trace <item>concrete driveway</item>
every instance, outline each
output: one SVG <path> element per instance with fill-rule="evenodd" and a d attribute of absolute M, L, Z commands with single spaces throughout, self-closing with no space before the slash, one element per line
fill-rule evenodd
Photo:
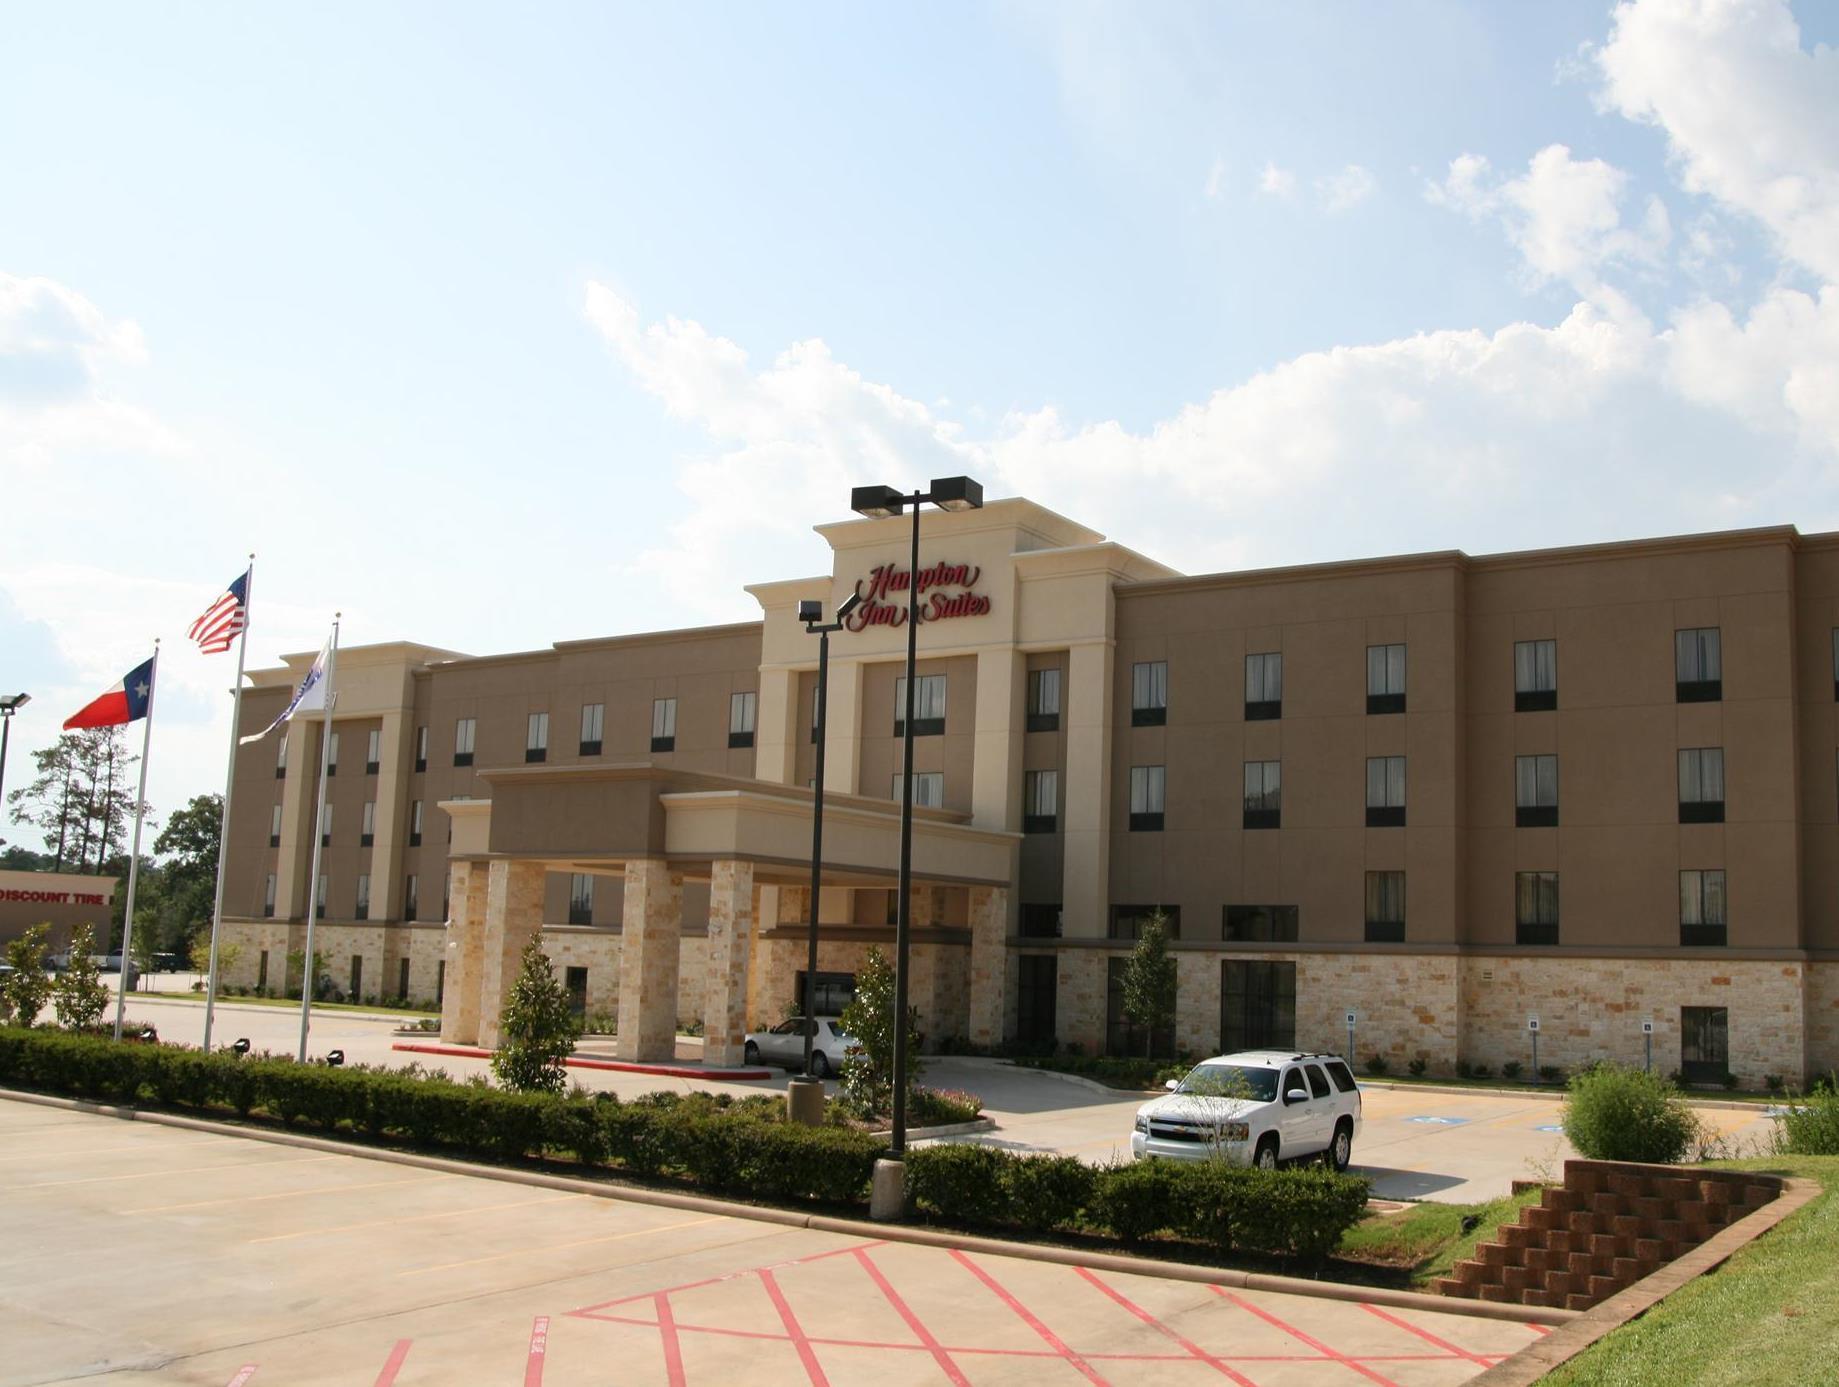
<path fill-rule="evenodd" d="M 1216 1287 L 772 1225 L 707 1212 L 666 1209 L 0 1100 L 0 1310 L 6 1329 L 0 1383 L 10 1387 L 95 1379 L 121 1384 L 270 1384 L 629 1384 L 1024 1384 L 1233 1382 L 1258 1387 L 1333 1387 L 1364 1382 L 1419 1387 L 1463 1382 L 1542 1333 L 1523 1323 Z"/>

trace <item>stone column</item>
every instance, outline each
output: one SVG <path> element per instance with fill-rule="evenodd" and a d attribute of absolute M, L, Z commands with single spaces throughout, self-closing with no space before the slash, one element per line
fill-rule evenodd
<path fill-rule="evenodd" d="M 523 949 L 542 926 L 546 870 L 541 863 L 501 859 L 488 863 L 479 991 L 479 1044 L 487 1048 L 497 1047 L 501 1012 L 518 972 Z"/>
<path fill-rule="evenodd" d="M 993 1048 L 1003 1041 L 1004 1003 L 1008 992 L 1007 945 L 1008 892 L 1005 888 L 973 887 L 969 889 L 970 968 L 969 1039 L 974 1046 Z"/>
<path fill-rule="evenodd" d="M 445 932 L 443 957 L 447 966 L 442 1006 L 441 1038 L 449 1043 L 478 1044 L 488 871 L 485 862 L 455 861 L 449 864 L 451 917 Z"/>
<path fill-rule="evenodd" d="M 674 1060 L 681 929 L 681 878 L 672 874 L 663 860 L 641 859 L 626 863 L 616 1055 L 621 1059 L 638 1062 L 669 1062 Z"/>
<path fill-rule="evenodd" d="M 1068 938 L 1104 938 L 1108 929 L 1110 838 L 1112 645 L 1095 642 L 1070 647 L 1065 709 L 1067 721 L 1066 781 L 1062 813 L 1065 826 L 1062 909 L 1064 932 Z"/>
<path fill-rule="evenodd" d="M 753 863 L 722 858 L 713 862 L 707 938 L 707 969 L 704 996 L 704 1061 L 713 1065 L 740 1064 L 743 1059 L 747 1015 L 747 989 L 754 908 Z"/>

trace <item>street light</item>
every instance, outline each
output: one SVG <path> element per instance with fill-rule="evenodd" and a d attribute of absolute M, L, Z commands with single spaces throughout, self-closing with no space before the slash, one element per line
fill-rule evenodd
<path fill-rule="evenodd" d="M 914 713 L 915 709 L 920 510 L 928 502 L 953 512 L 982 508 L 983 486 L 967 476 L 932 480 L 929 490 L 905 494 L 885 485 L 852 488 L 851 509 L 868 518 L 890 518 L 909 508 L 912 516 L 908 586 L 905 691 L 902 726 L 903 758 L 900 846 L 896 929 L 893 1106 L 889 1159 L 896 1161 L 903 1159 L 906 1135 L 907 1077 L 907 1027 L 909 974 Z"/>
<path fill-rule="evenodd" d="M 814 738 L 816 743 L 807 967 L 804 1003 L 804 1070 L 805 1082 L 822 1083 L 811 1074 L 816 1028 L 816 984 L 818 965 L 818 908 L 821 886 L 821 875 L 827 710 L 828 647 L 830 634 L 843 629 L 847 618 L 863 600 L 859 592 L 853 592 L 839 605 L 834 622 L 823 623 L 823 603 L 813 600 L 800 601 L 797 615 L 808 633 L 818 635 L 820 639 L 815 698 Z M 821 1118 L 821 1096 L 814 1105 L 816 1115 Z M 792 1105 L 797 1112 L 805 1110 L 795 1099 Z"/>
<path fill-rule="evenodd" d="M 30 694 L 23 693 L 0 696 L 0 803 L 4 803 L 4 778 L 7 747 L 10 736 L 10 722 L 17 710 L 30 702 Z"/>

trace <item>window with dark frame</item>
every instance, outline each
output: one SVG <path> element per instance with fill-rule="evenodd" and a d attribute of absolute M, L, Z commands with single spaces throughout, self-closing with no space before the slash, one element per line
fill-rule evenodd
<path fill-rule="evenodd" d="M 399 960 L 397 997 L 399 1001 L 407 1001 L 409 994 L 410 966 L 410 960 L 405 957 Z"/>
<path fill-rule="evenodd" d="M 411 802 L 411 808 L 409 830 L 409 847 L 421 847 L 423 830 L 423 801 L 418 799 Z"/>
<path fill-rule="evenodd" d="M 1017 957 L 1017 1016 L 1016 1039 L 1026 1045 L 1051 1046 L 1056 1039 L 1057 959 L 1051 955 L 1024 955 Z"/>
<path fill-rule="evenodd" d="M 1406 908 L 1406 874 L 1402 871 L 1367 871 L 1365 875 L 1365 937 L 1367 942 L 1403 942 L 1405 938 Z"/>
<path fill-rule="evenodd" d="M 262 914 L 266 918 L 272 918 L 275 912 L 277 879 L 275 874 L 268 873 L 265 879 Z"/>
<path fill-rule="evenodd" d="M 1277 761 L 1246 761 L 1243 766 L 1243 792 L 1242 827 L 1248 830 L 1275 829 L 1281 827 L 1281 763 Z"/>
<path fill-rule="evenodd" d="M 594 880 L 591 874 L 571 873 L 568 918 L 569 925 L 584 926 L 593 924 L 593 894 Z"/>
<path fill-rule="evenodd" d="M 408 921 L 418 920 L 418 875 L 410 872 L 405 879 L 404 908 L 404 919 Z"/>
<path fill-rule="evenodd" d="M 366 874 L 358 874 L 355 907 L 355 920 L 367 920 L 369 916 L 370 900 L 370 876 Z"/>
<path fill-rule="evenodd" d="M 1728 942 L 1726 872 L 1721 869 L 1696 869 L 1680 871 L 1680 943 L 1682 947 L 1726 947 Z"/>
<path fill-rule="evenodd" d="M 525 759 L 526 763 L 546 763 L 548 746 L 549 728 L 549 715 L 546 710 L 528 714 Z"/>
<path fill-rule="evenodd" d="M 583 704 L 581 714 L 578 754 L 582 756 L 597 756 L 602 753 L 605 705 L 601 703 Z"/>
<path fill-rule="evenodd" d="M 1030 671 L 1028 678 L 1028 699 L 1026 713 L 1026 730 L 1030 732 L 1055 731 L 1059 729 L 1061 706 L 1061 670 L 1055 666 Z"/>
<path fill-rule="evenodd" d="M 1228 1054 L 1243 1050 L 1292 1049 L 1295 1045 L 1296 963 L 1283 961 L 1223 960 L 1221 966 L 1220 1052 Z"/>
<path fill-rule="evenodd" d="M 1839 703 L 1839 628 L 1834 628 L 1832 632 L 1833 658 L 1833 674 L 1834 700 Z"/>
<path fill-rule="evenodd" d="M 1367 646 L 1367 691 L 1366 710 L 1368 714 L 1388 714 L 1406 712 L 1406 645 L 1399 643 Z"/>
<path fill-rule="evenodd" d="M 1057 831 L 1058 820 L 1057 769 L 1025 771 L 1024 784 L 1023 833 L 1052 833 Z"/>
<path fill-rule="evenodd" d="M 476 733 L 476 720 L 472 718 L 461 718 L 456 720 L 453 765 L 457 767 L 469 766 L 473 765 Z"/>
<path fill-rule="evenodd" d="M 1725 821 L 1725 786 L 1723 753 L 1721 748 L 1689 748 L 1678 751 L 1679 823 L 1721 823 Z"/>
<path fill-rule="evenodd" d="M 324 803 L 321 821 L 321 846 L 330 846 L 332 838 L 335 804 L 331 802 Z"/>
<path fill-rule="evenodd" d="M 275 779 L 285 779 L 286 769 L 288 738 L 287 733 L 283 732 L 277 742 L 275 773 Z"/>
<path fill-rule="evenodd" d="M 1721 673 L 1721 641 L 1719 627 L 1683 629 L 1676 631 L 1676 699 L 1679 703 L 1720 701 L 1722 696 Z"/>
<path fill-rule="evenodd" d="M 1166 724 L 1167 696 L 1167 661 L 1137 662 L 1132 666 L 1132 726 L 1160 726 Z"/>
<path fill-rule="evenodd" d="M 278 847 L 280 843 L 283 807 L 280 803 L 272 805 L 269 844 L 271 848 Z"/>
<path fill-rule="evenodd" d="M 1555 710 L 1557 706 L 1556 662 L 1556 642 L 1553 638 L 1514 642 L 1515 712 Z"/>
<path fill-rule="evenodd" d="M 351 1000 L 356 1001 L 360 999 L 363 973 L 363 958 L 361 954 L 353 954 L 350 961 L 349 988 L 349 996 Z"/>
<path fill-rule="evenodd" d="M 1165 767 L 1157 766 L 1135 766 L 1130 769 L 1129 792 L 1129 829 L 1133 832 L 1159 832 L 1164 828 L 1165 792 Z"/>
<path fill-rule="evenodd" d="M 650 750 L 655 753 L 673 751 L 675 743 L 677 703 L 675 698 L 654 699 L 650 744 Z"/>
<path fill-rule="evenodd" d="M 731 693 L 728 743 L 729 749 L 750 748 L 755 745 L 757 706 L 757 694 L 754 690 Z"/>
<path fill-rule="evenodd" d="M 1681 1007 L 1681 1078 L 1690 1083 L 1723 1084 L 1729 1071 L 1728 1028 L 1728 1009 L 1721 1007 Z"/>
<path fill-rule="evenodd" d="M 336 776 L 340 753 L 340 733 L 334 730 L 330 735 L 325 770 L 325 774 L 329 777 Z"/>
<path fill-rule="evenodd" d="M 380 769 L 381 733 L 380 729 L 371 729 L 367 735 L 366 775 L 377 775 Z"/>
<path fill-rule="evenodd" d="M 565 970 L 564 981 L 570 1012 L 576 1018 L 585 1018 L 587 1006 L 588 969 L 584 966 L 567 966 Z"/>
<path fill-rule="evenodd" d="M 1558 823 L 1558 756 L 1541 754 L 1515 757 L 1515 821 L 1517 827 L 1555 827 Z"/>
<path fill-rule="evenodd" d="M 417 727 L 414 772 L 425 772 L 427 767 L 429 736 L 429 729 L 425 724 Z"/>
<path fill-rule="evenodd" d="M 323 918 L 327 911 L 329 892 L 329 875 L 322 873 L 318 879 L 318 890 L 315 914 L 317 918 Z"/>
<path fill-rule="evenodd" d="M 360 840 L 360 847 L 369 847 L 374 845 L 376 808 L 375 800 L 364 802 L 362 809 Z"/>
<path fill-rule="evenodd" d="M 1243 716 L 1246 721 L 1280 719 L 1282 715 L 1283 682 L 1281 652 L 1249 653 L 1245 658 L 1245 688 Z"/>
<path fill-rule="evenodd" d="M 1018 930 L 1021 938 L 1060 938 L 1062 931 L 1062 903 L 1032 903 L 1024 902 L 1019 907 Z"/>
<path fill-rule="evenodd" d="M 1401 827 L 1406 825 L 1406 759 L 1403 755 L 1366 758 L 1366 827 Z"/>
<path fill-rule="evenodd" d="M 1267 943 L 1296 942 L 1299 937 L 1299 907 L 1295 905 L 1240 905 L 1228 904 L 1222 907 L 1222 941 L 1246 943 Z"/>
<path fill-rule="evenodd" d="M 943 772 L 916 772 L 914 777 L 913 794 L 913 803 L 916 808 L 943 808 Z M 899 803 L 903 796 L 903 776 L 897 772 L 891 779 L 890 798 Z"/>
<path fill-rule="evenodd" d="M 1147 920 L 1159 910 L 1165 916 L 1167 937 L 1172 940 L 1180 939 L 1180 905 L 1126 904 L 1115 904 L 1111 907 L 1108 938 L 1134 941 L 1140 937 L 1142 929 Z"/>
<path fill-rule="evenodd" d="M 1559 878 L 1557 872 L 1528 871 L 1515 873 L 1516 923 L 1516 944 L 1523 946 L 1553 946 L 1559 944 Z"/>
<path fill-rule="evenodd" d="M 918 737 L 942 735 L 945 731 L 947 682 L 944 674 L 918 675 L 914 691 L 914 721 L 913 736 Z M 895 686 L 893 736 L 904 737 L 904 718 L 906 698 L 906 679 L 904 675 L 896 677 Z"/>

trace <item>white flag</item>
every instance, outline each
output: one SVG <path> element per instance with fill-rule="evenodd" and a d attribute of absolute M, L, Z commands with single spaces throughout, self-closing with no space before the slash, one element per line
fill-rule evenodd
<path fill-rule="evenodd" d="M 263 731 L 239 738 L 240 745 L 259 740 L 286 723 L 298 712 L 324 710 L 328 696 L 326 673 L 331 647 L 330 638 L 297 688 L 291 700 L 276 719 Z"/>

